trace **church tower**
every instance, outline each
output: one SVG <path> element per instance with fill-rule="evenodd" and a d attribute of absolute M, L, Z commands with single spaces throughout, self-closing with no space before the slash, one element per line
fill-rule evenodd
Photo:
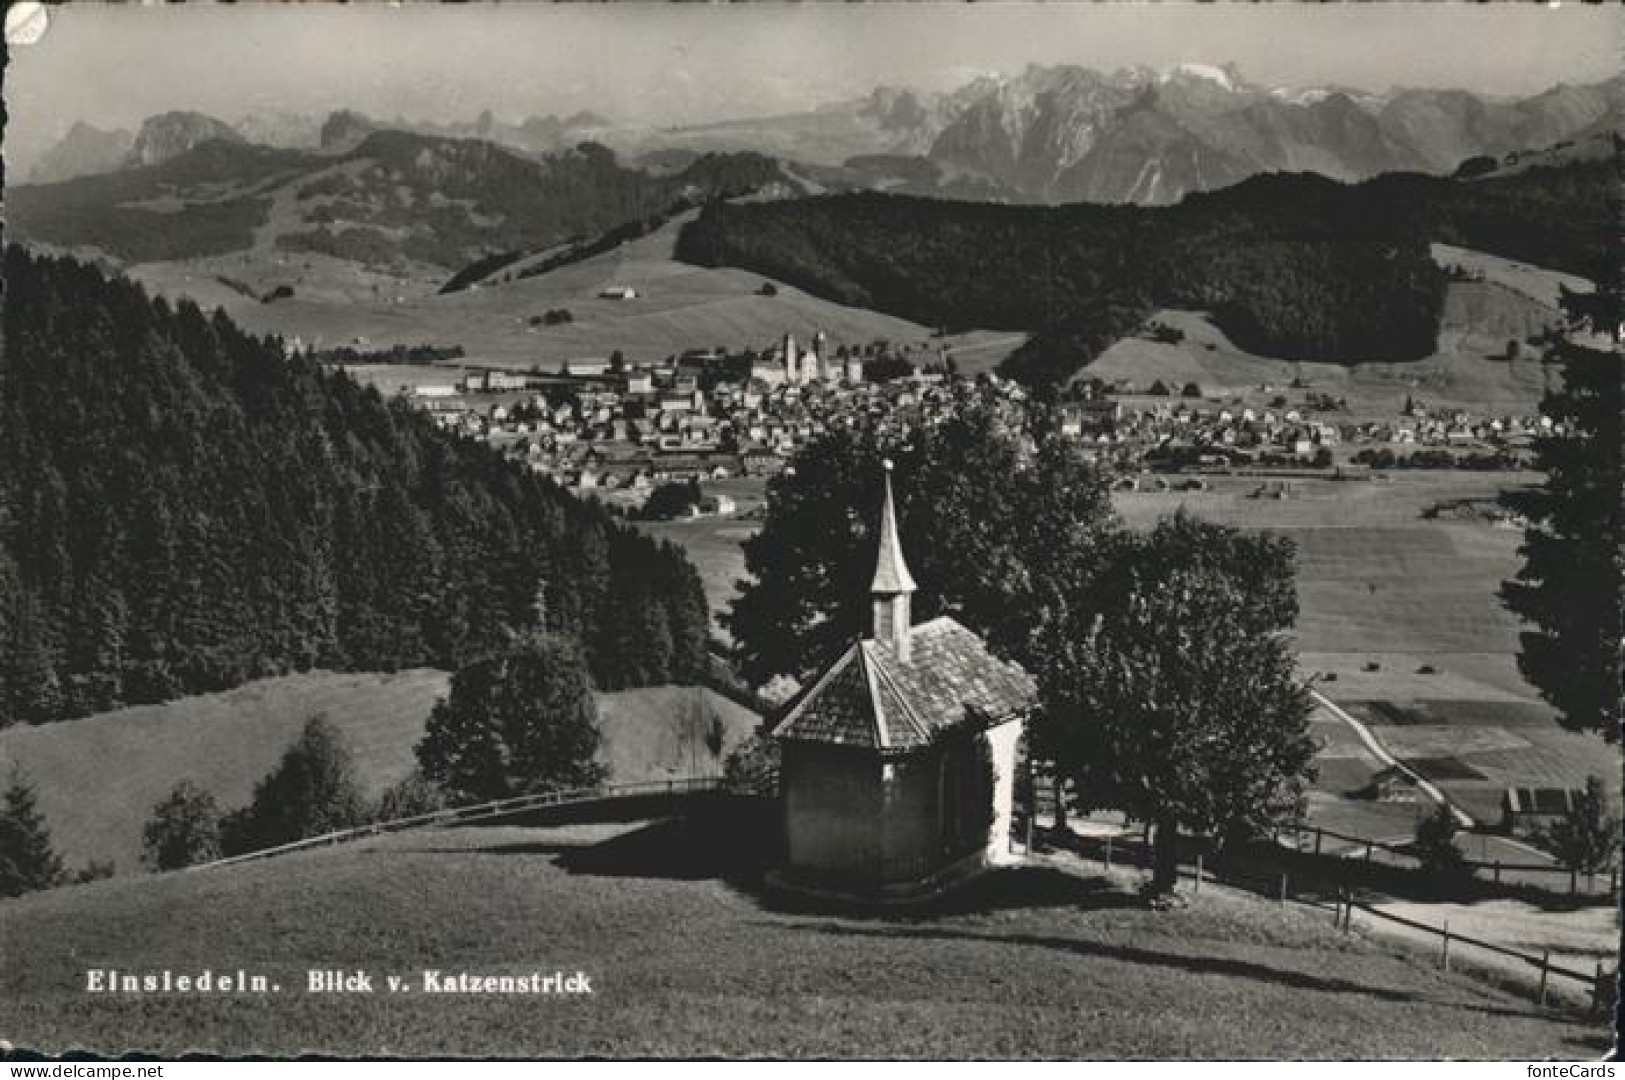
<path fill-rule="evenodd" d="M 794 336 L 786 333 L 783 342 L 783 351 L 786 368 L 785 373 L 785 381 L 787 385 L 796 385 L 800 381 L 798 369 L 798 362 L 799 356 Z"/>
<path fill-rule="evenodd" d="M 876 570 L 871 587 L 873 616 L 872 639 L 890 647 L 894 655 L 905 664 L 910 660 L 911 595 L 917 588 L 905 562 L 898 534 L 891 481 L 892 464 L 889 459 L 884 462 L 884 495 Z"/>

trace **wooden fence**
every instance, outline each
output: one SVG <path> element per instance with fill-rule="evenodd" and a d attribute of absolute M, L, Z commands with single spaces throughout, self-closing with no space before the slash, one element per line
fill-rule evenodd
<path fill-rule="evenodd" d="M 1355 909 L 1374 919 L 1390 922 L 1439 939 L 1439 964 L 1448 971 L 1453 948 L 1472 947 L 1527 965 L 1538 982 L 1538 999 L 1541 1005 L 1547 1005 L 1552 979 L 1567 979 L 1579 984 L 1588 993 L 1591 1012 L 1600 1014 L 1613 1008 L 1617 994 L 1618 969 L 1610 970 L 1599 960 L 1591 973 L 1553 963 L 1549 948 L 1536 955 L 1450 930 L 1447 921 L 1440 927 L 1381 910 L 1358 899 L 1347 885 L 1340 883 L 1333 887 L 1300 876 L 1296 890 L 1290 871 L 1271 874 L 1251 873 L 1233 864 L 1197 854 L 1192 859 L 1181 857 L 1182 875 L 1192 882 L 1193 892 L 1199 893 L 1204 880 L 1253 892 L 1284 904 L 1293 903 L 1334 913 L 1334 925 L 1347 932 L 1351 929 Z M 1150 868 L 1152 851 L 1141 839 L 1108 836 L 1100 840 L 1073 837 L 1080 852 L 1092 847 L 1106 869 L 1124 865 Z"/>
<path fill-rule="evenodd" d="M 1604 873 L 1589 874 L 1551 863 L 1518 862 L 1497 860 L 1475 860 L 1464 856 L 1463 869 L 1479 875 L 1478 880 L 1498 886 L 1518 884 L 1525 888 L 1553 894 L 1600 899 L 1618 897 L 1621 873 L 1616 865 Z M 1320 827 L 1303 826 L 1282 831 L 1277 838 L 1293 837 L 1296 851 L 1320 856 L 1327 837 L 1354 845 L 1355 850 L 1343 853 L 1337 857 L 1367 865 L 1372 865 L 1379 851 L 1395 861 L 1382 865 L 1416 868 L 1422 864 L 1415 854 L 1401 845 Z M 1032 779 L 1034 800 L 1039 809 L 1056 806 L 1056 786 L 1046 762 L 1034 761 Z M 1528 877 L 1553 879 L 1550 884 L 1540 881 L 1529 882 Z M 1527 879 L 1519 884 L 1505 879 L 1520 876 Z"/>
<path fill-rule="evenodd" d="M 1465 858 L 1462 867 L 1476 873 L 1487 872 L 1496 885 L 1503 884 L 1503 875 L 1555 875 L 1568 878 L 1567 894 L 1574 896 L 1581 894 L 1611 896 L 1616 895 L 1619 885 L 1618 866 L 1608 869 L 1606 893 L 1600 887 L 1602 874 L 1586 874 L 1576 870 L 1552 864 L 1509 862 L 1498 860 L 1477 860 Z M 1371 863 L 1375 851 L 1382 851 L 1397 857 L 1419 863 L 1416 855 L 1400 846 L 1366 837 L 1355 836 L 1320 827 L 1296 829 L 1287 834 L 1295 837 L 1298 850 L 1321 855 L 1324 839 L 1328 837 L 1349 843 L 1364 849 L 1363 862 Z M 1302 837 L 1313 834 L 1313 845 L 1306 845 Z M 1586 888 L 1582 891 L 1580 884 L 1582 878 L 1586 879 Z M 1349 858 L 1353 853 L 1345 853 L 1342 857 Z"/>
<path fill-rule="evenodd" d="M 724 790 L 724 780 L 714 777 L 704 777 L 603 785 L 542 792 L 446 809 L 339 830 L 272 847 L 195 865 L 185 869 L 197 870 L 224 866 L 416 828 L 470 823 L 555 807 L 574 806 L 636 798 L 716 793 Z"/>

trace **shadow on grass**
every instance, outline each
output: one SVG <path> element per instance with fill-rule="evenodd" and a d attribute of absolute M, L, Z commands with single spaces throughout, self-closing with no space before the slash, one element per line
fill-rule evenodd
<path fill-rule="evenodd" d="M 1006 910 L 1066 909 L 1071 910 L 1101 910 L 1145 907 L 1139 897 L 1123 891 L 1106 878 L 1078 876 L 1053 867 L 1037 866 L 1017 866 L 993 869 L 941 896 L 914 904 L 885 906 L 777 890 L 765 890 L 758 898 L 764 908 L 777 913 L 834 915 L 877 923 L 906 925 L 929 922 L 938 918 L 989 913 Z"/>
<path fill-rule="evenodd" d="M 1599 1060 L 1617 1060 L 1615 1053 L 1615 1041 L 1612 1035 L 1602 1030 L 1595 1033 L 1564 1038 L 1565 1044 L 1597 1055 Z"/>
<path fill-rule="evenodd" d="M 1115 888 L 1106 878 L 1082 877 L 1051 867 L 1026 866 L 995 869 L 933 900 L 902 907 L 884 907 L 802 894 L 768 886 L 765 876 L 781 863 L 780 826 L 776 816 L 750 812 L 739 805 L 717 804 L 694 809 L 683 816 L 662 819 L 594 844 L 563 846 L 551 851 L 547 844 L 521 841 L 478 849 L 493 854 L 557 854 L 553 864 L 570 874 L 598 877 L 722 881 L 766 911 L 791 914 L 831 914 L 893 922 L 910 922 L 1011 909 L 1065 908 L 1075 910 L 1140 907 L 1139 898 Z"/>
<path fill-rule="evenodd" d="M 569 873 L 606 877 L 656 878 L 678 880 L 722 880 L 734 882 L 759 881 L 771 857 L 752 830 L 733 823 L 711 820 L 706 816 L 666 819 L 592 845 L 564 852 L 555 864 Z"/>
<path fill-rule="evenodd" d="M 1302 990 L 1322 993 L 1359 995 L 1386 1001 L 1447 1007 L 1500 1016 L 1549 1020 L 1552 1016 L 1546 1011 L 1445 1000 L 1331 976 L 1311 974 L 1234 958 L 1164 952 L 1132 946 L 1024 933 L 986 933 L 962 928 L 934 926 L 864 926 L 839 923 L 796 925 L 793 930 L 824 935 L 947 941 L 968 941 L 1051 949 L 1086 958 L 1103 958 L 1128 963 L 1170 968 L 1196 975 L 1217 975 L 1251 979 Z"/>

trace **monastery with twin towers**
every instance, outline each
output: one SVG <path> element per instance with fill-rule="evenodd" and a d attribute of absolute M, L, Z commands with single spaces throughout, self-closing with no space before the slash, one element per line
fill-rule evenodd
<path fill-rule="evenodd" d="M 825 333 L 818 330 L 805 349 L 801 348 L 792 334 L 786 333 L 780 343 L 767 351 L 752 367 L 751 377 L 772 385 L 804 385 L 821 380 L 838 380 L 843 378 L 852 383 L 863 382 L 863 365 L 860 357 L 854 354 L 841 360 L 837 359 Z"/>

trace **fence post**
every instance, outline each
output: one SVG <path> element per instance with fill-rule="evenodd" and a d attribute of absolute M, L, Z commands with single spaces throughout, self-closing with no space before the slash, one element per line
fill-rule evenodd
<path fill-rule="evenodd" d="M 1112 838 L 1109 834 L 1106 838 L 1104 857 L 1104 864 L 1106 869 L 1110 870 L 1112 866 Z"/>
<path fill-rule="evenodd" d="M 1501 883 L 1501 863 L 1499 859 L 1496 859 L 1494 863 L 1494 883 L 1498 885 Z"/>
<path fill-rule="evenodd" d="M 1449 964 L 1450 933 L 1448 919 L 1443 922 L 1442 935 L 1441 969 L 1448 972 Z"/>
<path fill-rule="evenodd" d="M 1542 955 L 1539 988 L 1539 1004 L 1544 1007 L 1547 1003 L 1547 993 L 1549 970 L 1550 948 L 1542 950 Z"/>
<path fill-rule="evenodd" d="M 1570 885 L 1569 892 L 1572 897 L 1578 890 L 1578 875 L 1577 870 L 1570 868 Z"/>
<path fill-rule="evenodd" d="M 1592 990 L 1590 1012 L 1594 1015 L 1601 1010 L 1605 997 L 1605 976 L 1603 962 L 1599 960 L 1596 964 Z"/>
<path fill-rule="evenodd" d="M 1322 849 L 1322 843 L 1323 833 L 1321 828 L 1317 827 L 1315 831 L 1314 854 L 1317 856 L 1321 855 Z"/>
<path fill-rule="evenodd" d="M 1617 894 L 1618 884 L 1618 866 L 1610 868 L 1610 884 L 1609 891 L 1611 896 Z"/>
<path fill-rule="evenodd" d="M 1279 902 L 1284 905 L 1287 901 L 1288 897 L 1288 874 L 1282 873 L 1280 877 L 1280 883 Z"/>
<path fill-rule="evenodd" d="M 1374 841 L 1368 838 L 1365 855 L 1365 861 L 1368 865 L 1372 861 L 1373 855 L 1373 849 Z"/>
<path fill-rule="evenodd" d="M 1196 857 L 1195 874 L 1195 879 L 1193 892 L 1199 893 L 1201 887 L 1203 875 L 1203 855 L 1199 853 Z"/>

